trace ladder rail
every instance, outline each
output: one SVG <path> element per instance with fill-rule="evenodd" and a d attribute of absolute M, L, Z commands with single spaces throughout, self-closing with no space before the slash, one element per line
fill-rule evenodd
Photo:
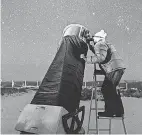
<path fill-rule="evenodd" d="M 87 134 L 89 133 L 90 120 L 91 116 L 92 104 L 93 97 L 94 93 L 93 89 L 92 92 L 90 104 L 89 115 L 88 125 Z"/>
<path fill-rule="evenodd" d="M 104 108 L 98 108 L 98 102 L 97 104 L 98 99 L 97 88 L 97 81 L 96 83 L 97 78 L 97 74 L 95 74 L 96 68 L 96 64 L 94 64 L 94 68 L 93 81 L 91 98 L 90 105 L 89 116 L 88 125 L 87 134 L 89 134 L 89 131 L 96 131 L 96 134 L 99 134 L 99 131 L 109 131 L 109 134 L 111 134 L 111 124 L 112 124 L 111 120 L 114 119 L 122 120 L 123 130 L 124 128 L 124 133 L 127 134 L 127 133 L 124 121 L 124 116 L 120 117 L 99 117 L 98 114 L 98 110 L 104 110 Z M 109 121 L 109 128 L 107 129 L 99 129 L 98 122 L 99 119 L 108 119 Z M 95 115 L 96 115 L 95 119 L 96 123 L 96 129 L 90 129 L 90 127 L 89 129 L 90 125 L 91 111 L 93 110 L 95 110 Z M 94 95 L 95 93 L 95 108 L 92 107 L 92 102 Z M 101 73 L 100 75 L 102 75 Z"/>
<path fill-rule="evenodd" d="M 88 125 L 87 134 L 88 134 L 90 129 L 89 128 L 90 124 L 91 112 L 92 110 L 96 110 L 95 113 L 96 111 L 96 115 L 97 116 L 98 112 L 97 101 L 97 89 L 96 78 L 96 74 L 93 74 L 93 83 L 92 92 L 90 104 L 89 116 Z M 95 118 L 96 122 L 96 133 L 98 134 L 99 133 L 98 126 L 98 119 L 96 116 L 96 119 Z M 94 95 L 94 90 L 95 92 L 95 108 L 92 108 L 92 102 Z M 94 64 L 94 72 L 96 69 L 96 64 Z"/>
<path fill-rule="evenodd" d="M 97 117 L 98 113 L 98 109 L 97 98 L 98 100 L 97 91 L 97 85 L 96 80 L 97 78 L 95 72 L 96 68 L 96 64 L 94 64 L 94 71 L 93 80 L 94 84 L 93 82 L 95 90 L 95 104 L 96 112 L 95 110 L 96 114 L 96 118 L 95 116 L 96 120 L 96 134 L 100 133 L 99 132 L 98 127 L 98 118 Z"/>
<path fill-rule="evenodd" d="M 125 135 L 126 133 L 127 135 L 126 127 L 124 122 L 124 118 L 123 117 L 122 122 Z"/>

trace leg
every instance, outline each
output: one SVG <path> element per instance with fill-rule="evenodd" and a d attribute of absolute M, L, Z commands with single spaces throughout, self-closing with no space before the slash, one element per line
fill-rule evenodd
<path fill-rule="evenodd" d="M 112 116 L 114 111 L 113 112 L 115 104 L 114 103 L 114 95 L 116 95 L 115 90 L 114 92 L 112 81 L 110 80 L 108 75 L 107 75 L 104 80 L 102 87 L 102 93 L 104 98 L 105 106 L 105 112 L 101 113 L 97 113 L 100 115 L 103 115 Z"/>
<path fill-rule="evenodd" d="M 113 88 L 115 92 L 116 90 L 114 97 L 115 107 L 114 105 L 115 110 L 114 108 L 116 115 L 117 113 L 120 114 L 124 114 L 124 110 L 123 105 L 120 94 L 119 93 L 118 91 L 117 93 L 116 87 L 119 83 L 121 79 L 124 72 L 123 70 L 117 70 L 119 71 L 115 71 L 112 78 Z"/>
<path fill-rule="evenodd" d="M 115 113 L 118 116 L 122 116 L 120 115 L 124 114 L 124 110 L 121 98 L 120 99 L 120 94 L 118 94 L 116 90 L 116 86 L 118 85 L 121 78 L 123 74 L 123 70 L 117 70 L 119 71 L 115 71 L 110 73 L 106 75 L 102 88 L 102 92 L 104 97 L 105 103 L 105 113 L 104 113 L 100 115 L 113 116 Z"/>
<path fill-rule="evenodd" d="M 111 82 L 108 78 L 106 75 L 103 83 L 102 88 L 101 90 L 104 98 L 105 106 L 105 112 L 111 112 L 112 109 L 111 108 L 112 105 L 110 105 L 111 101 L 111 95 L 110 95 L 112 92 L 113 87 Z"/>
<path fill-rule="evenodd" d="M 107 100 L 108 102 L 108 91 L 107 93 L 108 88 L 109 84 L 108 86 L 109 81 L 108 80 L 106 76 L 103 82 L 103 84 L 101 90 L 104 100 L 105 104 L 105 111 L 109 110 L 108 109 L 108 105 L 106 104 L 108 104 Z"/>

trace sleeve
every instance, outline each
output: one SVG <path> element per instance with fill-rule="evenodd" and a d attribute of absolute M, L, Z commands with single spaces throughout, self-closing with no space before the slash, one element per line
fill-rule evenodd
<path fill-rule="evenodd" d="M 107 55 L 108 46 L 104 43 L 106 42 L 100 42 L 96 43 L 96 45 L 94 47 L 95 53 L 97 58 L 97 62 L 100 63 L 104 61 Z M 95 63 L 95 62 L 94 61 L 94 63 Z"/>

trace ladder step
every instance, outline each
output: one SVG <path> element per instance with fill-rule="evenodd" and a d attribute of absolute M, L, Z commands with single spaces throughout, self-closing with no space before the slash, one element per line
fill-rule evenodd
<path fill-rule="evenodd" d="M 97 110 L 104 110 L 104 108 L 98 108 Z M 95 108 L 91 108 L 91 110 L 95 110 L 97 109 Z"/>
<path fill-rule="evenodd" d="M 98 129 L 99 132 L 100 131 L 108 131 L 110 129 Z M 96 131 L 97 129 L 89 129 L 89 131 Z"/>
<path fill-rule="evenodd" d="M 98 116 L 98 119 L 114 119 L 121 120 L 125 118 L 121 117 L 102 117 Z"/>

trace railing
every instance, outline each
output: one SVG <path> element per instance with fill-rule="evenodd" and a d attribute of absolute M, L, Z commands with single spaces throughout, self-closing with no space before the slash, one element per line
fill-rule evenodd
<path fill-rule="evenodd" d="M 41 82 L 39 81 L 25 81 L 27 80 L 23 81 L 15 81 L 11 80 L 13 81 L 1 81 L 0 86 L 2 88 L 35 88 L 33 87 L 38 88 Z"/>

